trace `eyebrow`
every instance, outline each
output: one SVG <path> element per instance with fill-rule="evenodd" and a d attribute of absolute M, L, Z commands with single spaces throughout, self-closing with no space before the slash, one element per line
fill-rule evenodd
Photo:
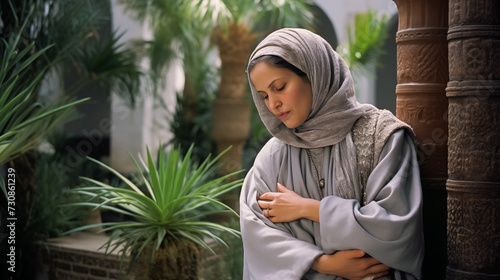
<path fill-rule="evenodd" d="M 271 86 L 278 80 L 283 78 L 281 77 L 279 78 L 278 78 L 272 81 L 267 87 L 268 89 L 272 87 Z M 260 93 L 261 92 L 265 93 L 265 91 L 259 90 L 256 91 Z"/>
<path fill-rule="evenodd" d="M 277 80 L 282 79 L 280 78 L 282 77 L 278 78 L 274 80 L 269 84 L 267 88 L 270 88 Z"/>

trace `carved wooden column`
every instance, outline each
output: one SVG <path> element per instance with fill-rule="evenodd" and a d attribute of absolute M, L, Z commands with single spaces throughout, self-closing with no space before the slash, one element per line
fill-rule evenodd
<path fill-rule="evenodd" d="M 448 256 L 447 279 L 500 279 L 500 2 L 496 0 L 475 1 L 471 0 L 450 0 L 449 5 L 450 28 L 448 35 L 450 81 L 446 90 L 449 101 L 449 166 L 449 177 L 447 182 L 448 200 Z"/>
<path fill-rule="evenodd" d="M 396 35 L 397 51 L 397 61 L 396 116 L 413 127 L 419 142 L 418 152 L 424 198 L 424 230 L 426 246 L 423 273 L 425 279 L 444 279 L 446 268 L 446 189 L 447 167 L 447 144 L 448 130 L 447 115 L 448 103 L 445 90 L 448 79 L 447 31 L 448 27 L 448 0 L 394 0 L 398 8 L 399 18 L 398 31 Z"/>

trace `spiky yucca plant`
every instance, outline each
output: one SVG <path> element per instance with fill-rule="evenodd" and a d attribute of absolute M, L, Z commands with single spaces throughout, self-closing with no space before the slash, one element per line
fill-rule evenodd
<path fill-rule="evenodd" d="M 130 189 L 113 187 L 108 184 L 89 178 L 82 178 L 92 186 L 78 188 L 72 191 L 89 196 L 89 200 L 84 202 L 72 203 L 71 206 L 80 205 L 92 206 L 96 209 L 105 209 L 132 217 L 132 221 L 121 221 L 83 226 L 66 233 L 69 233 L 93 227 L 103 226 L 102 232 L 111 232 L 110 239 L 102 246 L 108 254 L 118 250 L 121 264 L 130 256 L 129 273 L 135 262 L 145 257 L 150 264 L 154 264 L 153 257 L 163 250 L 173 261 L 178 257 L 176 253 L 182 246 L 177 245 L 187 243 L 212 251 L 205 238 L 224 244 L 226 243 L 214 233 L 219 232 L 225 232 L 238 236 L 239 232 L 234 229 L 204 220 L 212 214 L 229 211 L 237 215 L 232 209 L 218 200 L 221 195 L 241 185 L 242 179 L 230 181 L 227 180 L 241 171 L 213 179 L 215 164 L 221 154 L 213 159 L 209 156 L 198 166 L 191 160 L 192 146 L 183 158 L 180 149 L 176 148 L 163 153 L 161 147 L 156 164 L 147 149 L 147 163 L 142 164 L 146 168 L 144 173 L 135 159 L 132 159 L 140 175 L 142 186 L 134 183 L 110 167 L 96 160 L 91 160 L 113 173 L 125 183 Z M 169 271 L 175 279 L 183 279 L 179 272 Z M 182 267 L 171 266 L 171 269 L 179 269 L 183 271 Z M 161 279 L 171 279 L 167 276 L 163 275 Z M 183 248 L 194 248 L 187 245 Z M 144 193 L 140 188 L 146 189 Z M 191 263 L 186 265 L 192 267 Z"/>
<path fill-rule="evenodd" d="M 46 106 L 36 101 L 36 89 L 43 76 L 44 70 L 35 77 L 30 77 L 28 73 L 30 66 L 53 46 L 48 46 L 36 52 L 33 41 L 20 51 L 17 47 L 22 39 L 21 34 L 19 33 L 7 40 L 3 38 L 0 39 L 0 134 L 0 164 L 4 164 L 24 153 L 33 149 L 40 139 L 49 131 L 71 119 L 72 108 L 88 99 L 83 99 L 71 102 L 66 98 Z M 0 187 L 5 194 L 5 180 L 0 180 Z M 21 31 L 26 28 L 26 23 L 21 27 Z"/>

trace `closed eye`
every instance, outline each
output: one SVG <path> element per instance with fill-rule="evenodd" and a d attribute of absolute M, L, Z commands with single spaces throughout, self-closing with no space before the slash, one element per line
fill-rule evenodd
<path fill-rule="evenodd" d="M 276 88 L 276 91 L 281 91 L 285 88 L 286 84 L 285 84 L 279 88 Z"/>
<path fill-rule="evenodd" d="M 268 97 L 267 93 L 264 91 L 258 91 L 259 94 L 265 99 L 269 98 Z"/>

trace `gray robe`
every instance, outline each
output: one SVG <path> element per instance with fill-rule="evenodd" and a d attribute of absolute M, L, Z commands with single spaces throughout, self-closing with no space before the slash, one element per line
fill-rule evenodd
<path fill-rule="evenodd" d="M 259 153 L 243 184 L 240 199 L 240 215 L 241 229 L 244 248 L 244 279 L 268 280 L 319 279 L 336 279 L 336 276 L 320 274 L 310 269 L 314 259 L 323 254 L 334 254 L 337 250 L 360 249 L 394 269 L 394 279 L 420 279 L 423 256 L 423 240 L 421 215 L 422 207 L 422 198 L 419 169 L 412 137 L 403 129 L 395 132 L 390 136 L 381 152 L 378 162 L 368 179 L 366 189 L 366 206 L 362 207 L 357 199 L 346 199 L 336 196 L 334 166 L 337 160 L 332 154 L 332 146 L 322 147 L 323 160 L 321 167 L 321 177 L 325 179 L 324 198 L 317 187 L 317 183 L 309 157 L 304 149 L 288 145 L 276 138 L 272 138 Z M 278 182 L 304 197 L 320 200 L 320 224 L 307 219 L 302 219 L 286 223 L 273 223 L 263 215 L 262 210 L 257 203 L 257 198 L 265 192 L 276 192 Z"/>

